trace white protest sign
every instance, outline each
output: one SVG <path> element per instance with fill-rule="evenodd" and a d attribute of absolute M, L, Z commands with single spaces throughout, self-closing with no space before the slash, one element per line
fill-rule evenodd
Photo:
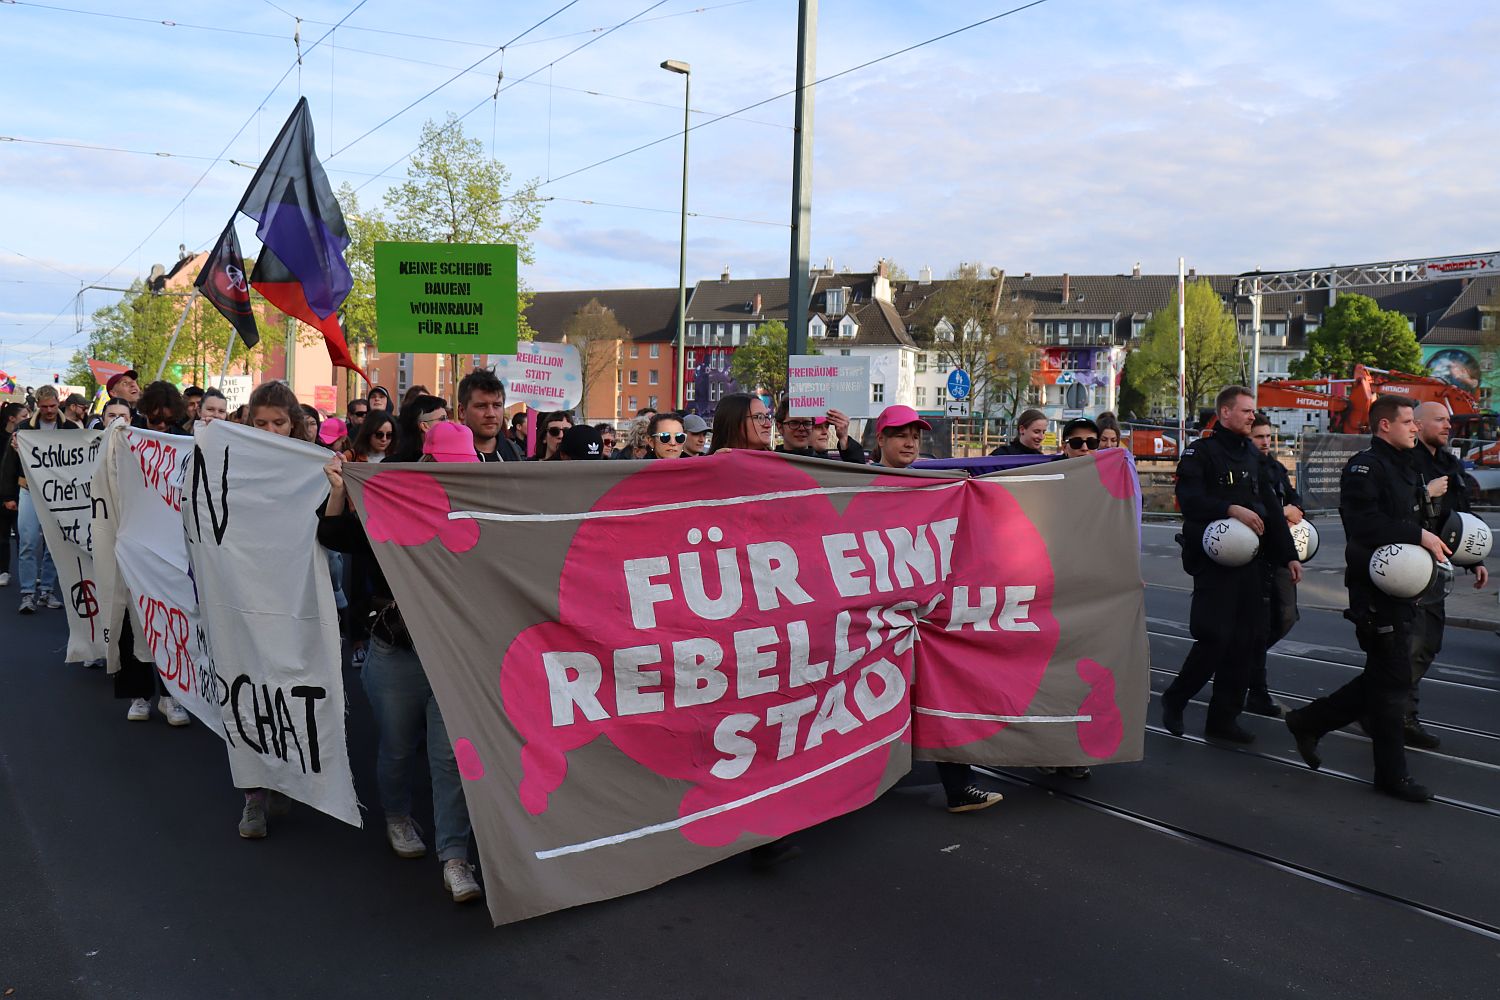
<path fill-rule="evenodd" d="M 185 482 L 179 530 L 185 532 L 213 665 L 222 685 L 222 717 L 234 783 L 241 788 L 272 788 L 357 827 L 361 820 L 347 753 L 344 692 L 336 608 L 325 550 L 316 542 L 317 510 L 330 489 L 322 469 L 329 453 L 314 445 L 221 420 L 197 429 L 196 448 Z"/>
<path fill-rule="evenodd" d="M 103 432 L 68 430 L 21 430 L 17 439 L 18 451 L 29 493 L 43 531 L 47 547 L 56 568 L 68 616 L 69 634 L 66 661 L 89 661 L 104 658 L 104 635 L 96 589 L 91 530 L 92 478 L 99 459 Z"/>
<path fill-rule="evenodd" d="M 523 403 L 536 409 L 549 411 L 570 409 L 581 402 L 582 384 L 579 354 L 573 345 L 538 342 L 522 342 L 515 355 L 496 355 L 494 373 L 506 384 L 506 404 Z"/>
<path fill-rule="evenodd" d="M 792 417 L 821 417 L 833 408 L 852 418 L 872 417 L 870 358 L 849 356 L 795 355 L 788 358 L 788 415 Z"/>
<path fill-rule="evenodd" d="M 208 376 L 209 387 L 217 388 L 225 395 L 228 411 L 232 413 L 237 407 L 248 404 L 249 397 L 253 387 L 253 380 L 251 376 L 243 375 L 221 377 L 217 376 Z"/>
<path fill-rule="evenodd" d="M 107 442 L 96 480 L 100 500 L 94 521 L 101 545 L 100 572 L 113 578 L 109 588 L 113 624 L 123 624 L 123 608 L 128 604 L 132 618 L 132 652 L 137 658 L 153 662 L 167 691 L 201 722 L 223 737 L 220 705 L 225 689 L 214 670 L 200 615 L 182 527 L 183 482 L 193 455 L 192 437 L 164 434 L 118 424 L 105 433 Z M 110 671 L 118 671 L 119 637 L 111 640 Z"/>

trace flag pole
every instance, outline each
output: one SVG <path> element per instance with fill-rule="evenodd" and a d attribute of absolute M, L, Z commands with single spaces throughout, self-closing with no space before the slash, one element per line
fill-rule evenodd
<path fill-rule="evenodd" d="M 226 349 L 226 354 L 222 368 L 219 388 L 221 392 L 228 375 L 233 350 L 233 346 L 237 338 L 237 331 L 231 327 L 228 343 Z"/>
<path fill-rule="evenodd" d="M 195 301 L 202 292 L 195 286 L 194 291 L 187 301 L 181 314 L 175 326 L 168 345 L 155 376 L 156 382 L 161 380 L 171 356 L 183 325 Z"/>
<path fill-rule="evenodd" d="M 1181 456 L 1186 445 L 1186 415 L 1185 411 L 1186 367 L 1185 312 L 1185 259 L 1179 256 L 1178 285 L 1178 381 L 1177 394 L 1179 439 L 1177 445 L 1177 456 Z"/>

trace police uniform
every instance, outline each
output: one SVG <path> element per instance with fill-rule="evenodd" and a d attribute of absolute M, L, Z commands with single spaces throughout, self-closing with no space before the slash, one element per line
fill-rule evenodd
<path fill-rule="evenodd" d="M 1284 713 L 1284 708 L 1271 697 L 1268 687 L 1266 651 L 1287 635 L 1299 619 L 1296 586 L 1286 565 L 1263 563 L 1265 570 L 1265 591 L 1263 600 L 1268 622 L 1264 647 L 1253 669 L 1245 707 L 1252 713 L 1280 718 Z M 1292 484 L 1286 468 L 1280 461 L 1268 455 L 1261 455 L 1270 478 L 1276 504 L 1283 509 L 1289 505 L 1305 511 L 1304 500 Z"/>
<path fill-rule="evenodd" d="M 1455 512 L 1470 512 L 1461 462 L 1451 451 L 1441 448 L 1435 451 L 1420 441 L 1412 451 L 1424 488 L 1422 527 L 1437 534 L 1448 518 Z M 1446 619 L 1444 601 L 1437 600 L 1419 605 L 1413 627 L 1412 680 L 1404 727 L 1404 738 L 1408 746 L 1435 749 L 1441 744 L 1438 738 L 1420 727 L 1418 717 L 1418 685 L 1441 649 Z M 1444 495 L 1434 498 L 1426 496 L 1425 486 L 1440 477 L 1447 477 L 1448 489 Z"/>
<path fill-rule="evenodd" d="M 1402 736 L 1404 718 L 1412 680 L 1411 651 L 1418 599 L 1399 599 L 1383 593 L 1371 580 L 1368 567 L 1373 552 L 1382 546 L 1399 543 L 1420 544 L 1424 486 L 1413 455 L 1375 437 L 1369 448 L 1351 457 L 1341 475 L 1340 515 L 1347 536 L 1345 583 L 1351 604 L 1345 615 L 1355 623 L 1357 639 L 1366 656 L 1363 672 L 1337 691 L 1285 716 L 1303 759 L 1315 769 L 1320 764 L 1315 744 L 1323 735 L 1356 721 L 1363 721 L 1373 741 L 1375 783 L 1380 789 L 1418 802 L 1431 794 L 1408 777 Z"/>
<path fill-rule="evenodd" d="M 1177 468 L 1176 496 L 1184 520 L 1184 567 L 1194 580 L 1189 629 L 1195 641 L 1177 677 L 1162 695 L 1164 726 L 1180 735 L 1183 709 L 1212 677 L 1214 681 L 1205 734 L 1249 743 L 1253 738 L 1237 724 L 1257 660 L 1265 647 L 1269 621 L 1263 609 L 1267 565 L 1283 565 L 1295 559 L 1295 549 L 1264 458 L 1248 437 L 1219 428 L 1212 436 L 1200 439 L 1185 449 Z M 1232 505 L 1247 507 L 1261 517 L 1265 528 L 1258 557 L 1243 567 L 1228 567 L 1215 562 L 1202 550 L 1202 534 L 1209 523 L 1228 517 Z"/>

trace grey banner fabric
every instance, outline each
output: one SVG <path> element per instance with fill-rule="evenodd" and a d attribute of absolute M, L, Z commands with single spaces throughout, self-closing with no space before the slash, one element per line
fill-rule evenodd
<path fill-rule="evenodd" d="M 437 696 L 458 759 L 497 924 L 636 891 L 867 804 L 908 771 L 911 757 L 1006 764 L 1086 764 L 1140 758 L 1148 676 L 1143 596 L 1138 561 L 1139 492 L 1128 456 L 1116 451 L 974 479 L 745 452 L 679 461 L 464 465 L 346 465 L 344 476 Z"/>

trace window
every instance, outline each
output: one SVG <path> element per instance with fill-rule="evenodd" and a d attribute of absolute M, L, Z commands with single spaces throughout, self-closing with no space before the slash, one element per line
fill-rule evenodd
<path fill-rule="evenodd" d="M 716 404 L 722 399 L 724 392 L 724 383 L 719 381 L 715 381 L 710 384 L 710 390 L 709 394 L 711 402 Z"/>
<path fill-rule="evenodd" d="M 945 386 L 940 386 L 935 388 L 935 402 L 937 407 L 945 407 L 947 403 L 947 391 Z"/>
<path fill-rule="evenodd" d="M 852 350 L 845 348 L 839 351 L 840 356 L 850 356 Z"/>
<path fill-rule="evenodd" d="M 915 389 L 915 400 L 917 408 L 926 407 L 926 386 L 917 386 Z"/>
<path fill-rule="evenodd" d="M 842 338 L 852 338 L 856 336 L 858 331 L 858 325 L 851 316 L 846 316 L 840 321 L 839 328 L 839 336 Z"/>
<path fill-rule="evenodd" d="M 954 326 L 944 317 L 934 326 L 934 332 L 938 340 L 950 342 L 954 339 Z"/>
<path fill-rule="evenodd" d="M 835 315 L 843 314 L 846 307 L 845 296 L 846 288 L 829 288 L 825 294 L 826 312 Z"/>
<path fill-rule="evenodd" d="M 872 383 L 871 387 L 872 395 L 872 402 L 877 403 L 884 403 L 884 383 Z"/>
<path fill-rule="evenodd" d="M 649 344 L 649 357 L 655 359 L 660 357 L 660 344 L 656 343 Z"/>
<path fill-rule="evenodd" d="M 922 352 L 917 355 L 915 371 L 918 373 L 924 373 L 928 370 L 929 356 L 927 352 Z"/>
<path fill-rule="evenodd" d="M 1131 333 L 1132 338 L 1138 339 L 1141 337 L 1146 321 L 1145 319 L 1132 318 Z"/>
<path fill-rule="evenodd" d="M 658 406 L 658 396 L 653 395 L 648 397 L 648 404 L 652 409 L 656 409 Z"/>
<path fill-rule="evenodd" d="M 633 359 L 638 359 L 640 355 L 639 352 L 639 345 L 631 344 L 629 355 Z"/>
<path fill-rule="evenodd" d="M 659 374 L 657 369 L 651 369 L 648 373 L 648 385 L 659 385 Z"/>
<path fill-rule="evenodd" d="M 637 396 L 630 396 L 628 399 L 628 407 L 632 412 L 638 408 Z"/>
<path fill-rule="evenodd" d="M 690 402 L 694 402 L 696 398 L 696 386 L 694 382 L 690 381 L 685 386 L 685 401 Z"/>
<path fill-rule="evenodd" d="M 617 373 L 617 386 L 623 384 L 624 375 L 623 370 L 617 368 L 616 375 Z"/>
<path fill-rule="evenodd" d="M 1491 312 L 1482 312 L 1480 318 L 1480 329 L 1487 332 L 1496 330 L 1497 325 L 1497 319 L 1495 314 Z"/>
<path fill-rule="evenodd" d="M 722 323 L 718 323 L 716 329 L 716 342 L 721 343 L 723 342 L 726 336 L 726 324 Z"/>
<path fill-rule="evenodd" d="M 632 369 L 629 373 L 629 380 L 630 384 L 635 385 L 639 384 L 639 370 Z"/>

